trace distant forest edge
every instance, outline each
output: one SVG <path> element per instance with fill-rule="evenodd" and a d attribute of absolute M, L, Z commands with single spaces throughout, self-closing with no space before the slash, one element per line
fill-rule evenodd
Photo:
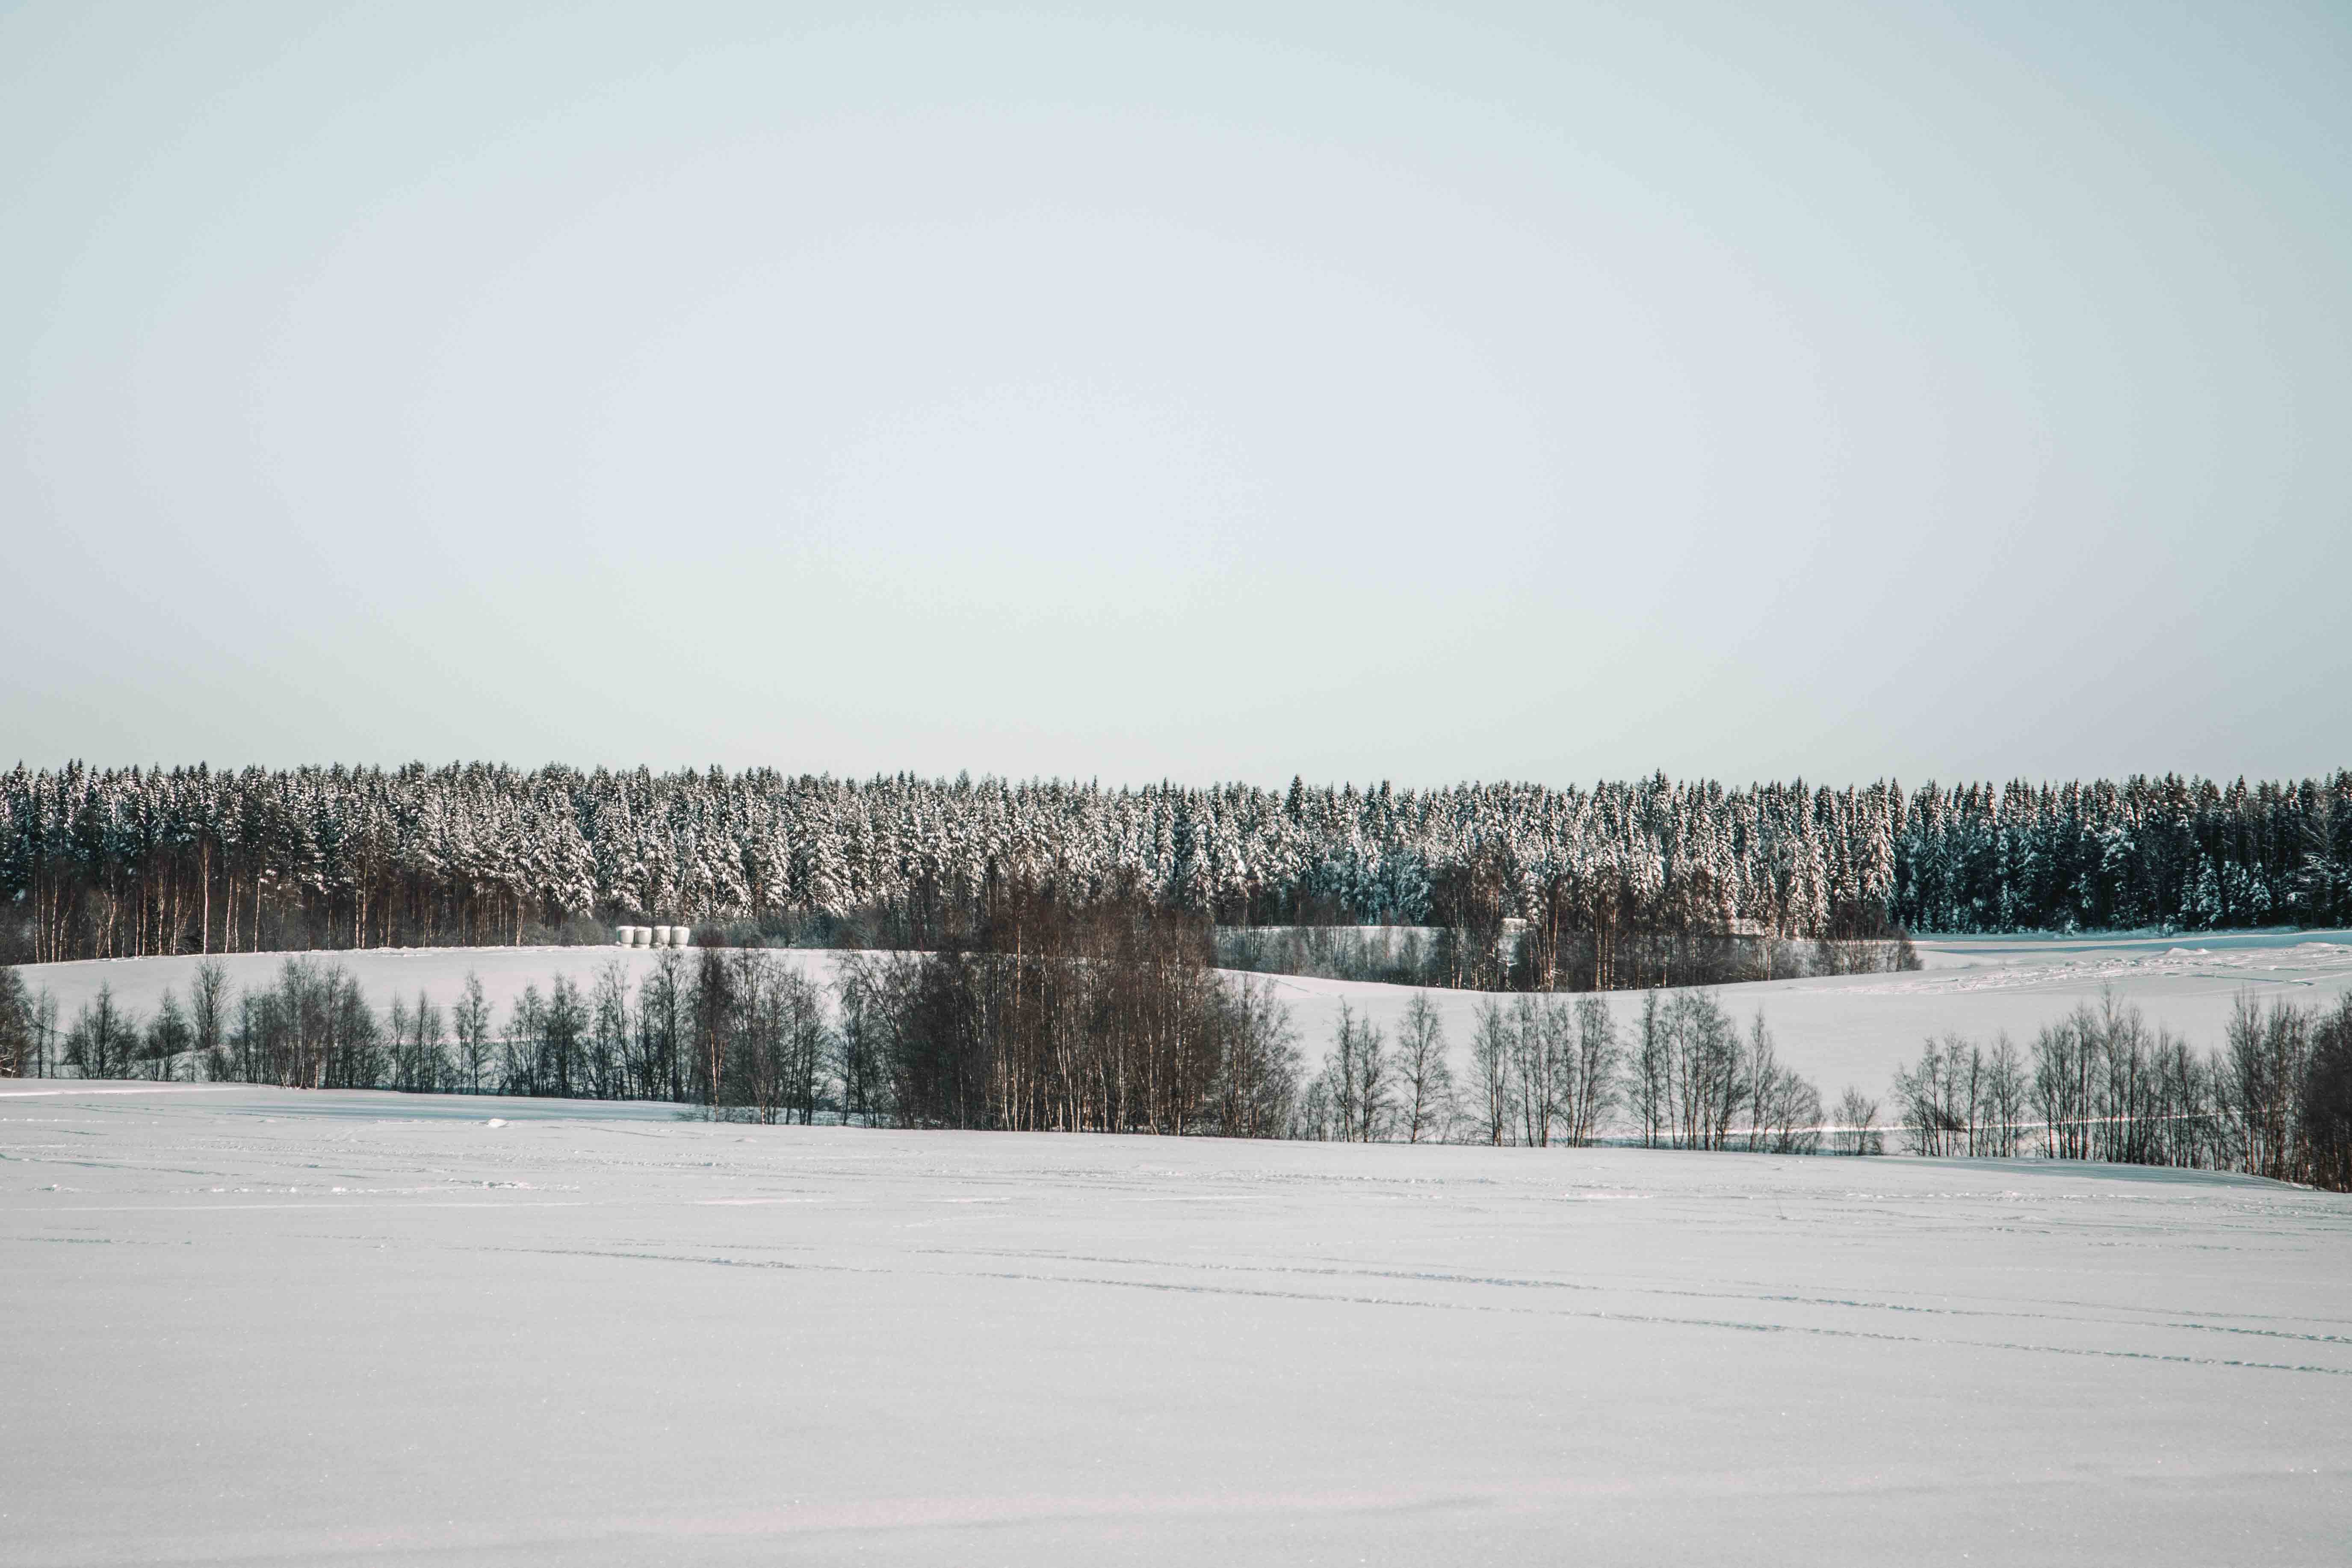
<path fill-rule="evenodd" d="M 1218 947 L 1241 968 L 1314 967 L 1438 984 L 1544 990 L 1710 983 L 1798 970 L 1902 965 L 1905 932 L 2324 925 L 2352 922 L 2352 776 L 2253 784 L 2174 776 L 2050 784 L 1822 787 L 1647 779 L 1582 789 L 1496 783 L 1432 790 L 1140 786 L 888 776 L 860 782 L 767 772 L 617 772 L 494 766 L 103 770 L 76 764 L 0 776 L 0 963 L 171 953 L 592 941 L 629 921 L 692 924 L 698 942 L 940 951 L 959 948 L 1010 900 L 1044 900 L 1072 911 L 1129 898 L 1224 931 Z M 1315 938 L 1318 930 L 1352 924 L 1423 928 L 1402 951 Z M 1238 940 L 1231 928 L 1289 928 Z"/>

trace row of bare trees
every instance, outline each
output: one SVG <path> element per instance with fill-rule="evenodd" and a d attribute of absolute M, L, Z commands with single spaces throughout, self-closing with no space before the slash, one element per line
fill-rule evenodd
<path fill-rule="evenodd" d="M 1824 1131 L 1822 1101 L 1815 1086 L 1779 1061 L 1774 1039 L 1759 1010 L 1744 1034 L 1712 993 L 1694 990 L 1663 1001 L 1655 992 L 1645 996 L 1626 1073 L 1629 1118 L 1646 1146 L 1801 1153 L 1817 1152 Z"/>
<path fill-rule="evenodd" d="M 213 963 L 197 966 L 185 1002 L 167 989 L 152 1016 L 142 1019 L 119 1002 L 106 984 L 61 1027 L 53 998 L 28 996 L 14 972 L 0 972 L 0 1071 L 46 1077 L 68 1071 L 85 1078 L 241 1081 L 305 1088 L 457 1088 L 444 1068 L 418 1074 L 412 1061 L 422 1041 L 406 1006 L 395 1001 L 388 1027 L 344 969 L 293 958 L 271 984 L 229 995 L 226 970 Z M 420 999 L 437 1060 L 441 1014 Z M 486 1018 L 477 984 L 473 1002 Z"/>
<path fill-rule="evenodd" d="M 856 955 L 842 961 L 841 1033 L 856 1043 L 845 1075 L 904 1124 L 1064 1131 L 1213 1131 L 1238 1136 L 1279 1136 L 1287 1129 L 1298 1068 L 1288 1019 L 1265 982 L 1223 976 L 1211 967 L 1207 922 L 1139 898 L 1072 905 L 1040 897 L 1004 899 L 966 938 L 935 952 Z"/>
<path fill-rule="evenodd" d="M 839 1120 L 932 1127 L 1222 1133 L 1234 1136 L 1584 1144 L 1602 1135 L 1622 1102 L 1652 1144 L 1804 1152 L 1818 1097 L 1775 1064 L 1761 1019 L 1744 1041 L 1711 996 L 1699 993 L 1645 1009 L 1637 1049 L 1628 1052 L 1605 999 L 1528 995 L 1486 999 L 1472 1033 L 1467 1082 L 1456 1085 L 1443 1018 L 1426 993 L 1410 997 L 1391 1035 L 1344 1004 L 1321 1069 L 1303 1082 L 1295 1031 L 1269 981 L 1212 970 L 1202 922 L 1143 902 L 1070 907 L 1042 901 L 1013 906 L 951 952 L 840 956 L 830 989 L 773 949 L 664 951 L 641 975 L 615 959 L 582 984 L 566 976 L 526 987 L 499 1021 L 474 975 L 446 1008 L 422 991 L 376 1012 L 342 965 L 291 957 L 269 984 L 231 996 L 219 963 L 199 964 L 185 1004 L 168 991 L 150 1019 L 133 1017 L 105 986 L 62 1030 L 10 971 L 0 993 L 0 1041 L 9 1070 L 410 1090 L 665 1100 L 762 1121 Z"/>
<path fill-rule="evenodd" d="M 1296 1100 L 1288 1135 L 1306 1140 L 1367 1142 L 1398 1140 L 1412 1142 L 1447 1141 L 1463 1123 L 1463 1109 L 1455 1090 L 1442 1016 L 1424 994 L 1408 999 L 1392 1043 L 1387 1032 L 1344 1000 L 1320 1070 L 1310 1077 Z"/>
<path fill-rule="evenodd" d="M 1782 1064 L 1760 1013 L 1742 1030 L 1711 993 L 1649 994 L 1629 1035 L 1602 997 L 1524 994 L 1481 1003 L 1457 1082 L 1442 1018 L 1427 994 L 1411 996 L 1391 1032 L 1344 1004 L 1319 1070 L 1304 1079 L 1290 1017 L 1265 981 L 1212 971 L 1199 924 L 1140 902 L 1121 911 L 1033 906 L 952 952 L 844 955 L 829 988 L 773 949 L 666 951 L 638 975 L 616 959 L 589 980 L 526 987 L 500 1021 L 474 976 L 446 1009 L 424 993 L 376 1010 L 341 965 L 289 958 L 269 984 L 231 996 L 222 966 L 209 962 L 142 1019 L 104 986 L 61 1027 L 54 1002 L 0 969 L 0 1074 L 204 1079 L 291 1086 L 664 1100 L 761 1121 L 837 1120 L 877 1124 L 1532 1145 L 1583 1144 L 1624 1129 L 1645 1146 L 1792 1153 L 1880 1152 L 1877 1105 L 1852 1089 L 1828 1111 L 1814 1086 Z M 2352 997 L 2323 1010 L 2241 997 L 2221 1049 L 2203 1054 L 2111 996 L 2044 1026 L 2027 1049 L 1946 1037 L 1895 1075 L 1892 1092 L 1906 1148 L 1921 1155 L 2075 1159 L 2222 1169 L 2352 1191 Z"/>
<path fill-rule="evenodd" d="M 1559 997 L 1521 995 L 1506 1004 L 1492 997 L 1482 1003 L 1475 1016 L 1467 1065 L 1469 1121 L 1475 1140 L 1492 1144 L 1517 1142 L 1539 1147 L 1557 1142 L 1583 1145 L 1599 1134 L 1618 1099 L 1622 1052 L 1612 1010 L 1596 996 L 1571 1003 Z"/>
<path fill-rule="evenodd" d="M 1293 1125 L 1294 1136 L 1363 1142 L 1463 1140 L 1493 1145 L 1588 1145 L 1628 1123 L 1645 1146 L 1799 1153 L 1816 1152 L 1824 1133 L 1821 1096 L 1811 1084 L 1780 1063 L 1760 1013 L 1744 1037 L 1711 992 L 1690 992 L 1664 1002 L 1651 994 L 1632 1040 L 1623 1039 L 1612 1005 L 1599 995 L 1487 997 L 1475 1012 L 1464 1077 L 1457 1082 L 1449 1065 L 1442 1021 L 1425 994 L 1412 998 L 1400 1018 L 1394 1042 L 1344 1004 L 1321 1071 L 1306 1086 Z M 1864 1130 L 1874 1120 L 1875 1107 L 1861 1107 Z M 1849 1152 L 1872 1152 L 1872 1144 L 1855 1141 Z"/>
<path fill-rule="evenodd" d="M 1071 905 L 1034 897 L 1003 900 L 991 917 L 940 952 L 842 954 L 831 988 L 812 978 L 789 953 L 764 948 L 664 950 L 641 975 L 615 958 L 583 984 L 567 975 L 525 988 L 498 1026 L 477 977 L 447 1009 L 423 993 L 373 1011 L 341 964 L 289 958 L 271 983 L 230 999 L 217 962 L 198 965 L 187 1005 L 168 991 L 151 1019 L 131 1017 L 106 986 L 61 1030 L 9 971 L 13 1011 L 0 1007 L 0 1064 L 16 1072 L 72 1071 L 85 1077 L 188 1077 L 310 1088 L 357 1087 L 674 1101 L 764 1121 L 841 1119 L 911 1126 L 1282 1135 L 1289 1130 L 1299 1068 L 1289 1020 L 1265 981 L 1223 976 L 1208 965 L 1206 922 L 1141 900 Z"/>
<path fill-rule="evenodd" d="M 2108 994 L 2096 1007 L 2087 1002 L 2041 1030 L 2024 1053 L 2004 1036 L 1989 1047 L 1953 1036 L 1927 1043 L 1916 1063 L 1898 1071 L 1893 1086 L 1906 1142 L 1914 1153 L 2004 1158 L 2027 1151 L 2055 1158 L 2231 1171 L 2352 1190 L 2352 996 L 2324 1011 L 2241 994 L 2220 1048 L 2202 1054 L 2166 1027 L 2150 1028 L 2140 1011 Z"/>

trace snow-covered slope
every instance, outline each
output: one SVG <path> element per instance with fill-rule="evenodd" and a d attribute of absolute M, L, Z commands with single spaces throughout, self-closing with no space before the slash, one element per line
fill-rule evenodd
<path fill-rule="evenodd" d="M 11 1433 L 0 1504 L 0 1563 L 2315 1563 L 2340 1560 L 2352 1513 L 2352 1200 L 2231 1177 L 2067 1165 L 880 1131 L 686 1123 L 661 1108 L 217 1088 L 14 1083 L 0 1088 L 0 1366 Z"/>
<path fill-rule="evenodd" d="M 2352 987 L 2352 931 L 2210 934 L 2195 938 L 1961 938 L 1920 943 L 1922 972 L 1726 986 L 1722 1001 L 1744 1018 L 1760 1006 L 1778 1039 L 1782 1058 L 1832 1096 L 1848 1084 L 1882 1093 L 1896 1066 L 1915 1058 L 1924 1038 L 1953 1032 L 1987 1040 L 2004 1029 L 2023 1043 L 2041 1026 L 2108 988 L 2202 1047 L 2219 1044 L 2233 999 L 2242 992 L 2329 1004 Z M 501 1013 L 528 984 L 544 987 L 560 973 L 584 984 L 598 967 L 617 961 L 640 974 L 656 960 L 649 950 L 505 947 L 365 952 L 317 956 L 350 968 L 379 1005 L 423 991 L 446 1005 L 472 972 Z M 121 1003 L 145 1015 L 169 986 L 184 997 L 195 958 L 51 963 L 23 971 L 29 983 L 53 991 L 66 1020 L 105 983 Z M 1343 1001 L 1383 1024 L 1394 1019 L 1412 990 L 1363 983 L 1272 977 L 1291 1010 L 1309 1060 L 1319 1058 Z M 1466 1044 L 1478 995 L 1434 990 L 1457 1055 Z M 240 954 L 224 958 L 234 987 L 265 984 L 286 960 L 283 954 Z M 797 951 L 781 955 L 820 977 L 829 974 L 834 954 Z M 1620 1020 L 1630 1026 L 1642 1003 L 1638 994 L 1612 995 Z"/>

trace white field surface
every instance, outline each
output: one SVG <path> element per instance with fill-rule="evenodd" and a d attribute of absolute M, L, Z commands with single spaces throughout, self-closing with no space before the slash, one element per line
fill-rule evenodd
<path fill-rule="evenodd" d="M 1696 1563 L 2315 1563 L 2341 1562 L 2352 1531 L 2352 1200 L 2240 1178 L 2074 1165 L 885 1131 L 691 1123 L 659 1107 L 215 1087 L 8 1082 L 0 1084 L 0 1371 L 8 1436 L 0 1478 L 0 1563 L 541 1564 L 888 1562 L 940 1564 Z"/>
<path fill-rule="evenodd" d="M 1958 938 L 1918 942 L 1924 969 L 1916 973 L 1749 984 L 1721 988 L 1720 1000 L 1743 1021 L 1761 1007 L 1785 1063 L 1811 1078 L 1831 1100 L 1850 1084 L 1883 1099 L 1895 1068 L 1915 1060 L 1925 1038 L 1955 1033 L 1988 1043 L 2004 1030 L 2023 1047 L 2038 1028 L 2108 989 L 2201 1049 L 2218 1046 L 2238 994 L 2329 1005 L 2352 988 L 2352 931 L 2207 933 L 2193 937 Z M 371 951 L 311 956 L 350 969 L 379 1008 L 423 991 L 446 1008 L 470 972 L 478 973 L 500 1019 L 527 984 L 545 988 L 559 973 L 585 986 L 599 967 L 617 960 L 640 974 L 656 961 L 651 950 L 505 947 Z M 168 986 L 185 1000 L 195 957 L 48 963 L 21 969 L 28 984 L 53 992 L 63 1024 L 104 984 L 141 1016 L 149 1016 Z M 1271 976 L 1290 1009 L 1308 1063 L 1321 1059 L 1342 1001 L 1388 1026 L 1413 993 L 1411 987 Z M 1441 1006 L 1457 1062 L 1466 1048 L 1478 994 L 1440 990 L 1428 993 Z M 234 989 L 269 984 L 288 954 L 237 954 L 224 958 Z M 835 954 L 800 950 L 777 954 L 820 979 L 831 975 Z M 1621 1025 L 1631 1029 L 1642 1004 L 1639 993 L 1612 994 Z"/>

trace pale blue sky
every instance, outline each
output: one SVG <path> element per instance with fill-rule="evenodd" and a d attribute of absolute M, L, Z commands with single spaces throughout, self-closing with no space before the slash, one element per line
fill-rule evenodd
<path fill-rule="evenodd" d="M 0 605 L 0 761 L 550 760 L 1188 779 L 1719 776 L 2065 775 L 2175 768 L 2281 775 L 2352 763 L 2352 14 L 2340 5 L 1173 6 L 1152 12 L 767 6 L 74 5 L 0 10 L 0 517 L 12 589 Z"/>

